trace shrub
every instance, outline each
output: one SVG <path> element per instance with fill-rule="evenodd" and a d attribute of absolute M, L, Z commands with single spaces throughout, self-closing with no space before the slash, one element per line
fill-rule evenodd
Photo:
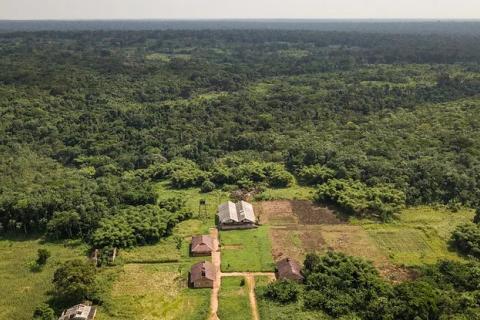
<path fill-rule="evenodd" d="M 49 305 L 45 304 L 41 304 L 35 308 L 33 315 L 33 319 L 38 320 L 54 320 L 56 319 L 54 311 Z"/>
<path fill-rule="evenodd" d="M 41 266 L 45 265 L 48 259 L 51 255 L 50 251 L 49 251 L 46 249 L 38 249 L 37 254 L 37 259 L 36 261 L 37 265 Z"/>
<path fill-rule="evenodd" d="M 214 183 L 209 180 L 206 180 L 202 183 L 201 188 L 201 192 L 206 193 L 213 191 L 215 188 L 216 187 Z"/>
<path fill-rule="evenodd" d="M 264 296 L 270 299 L 284 304 L 293 302 L 297 301 L 299 293 L 299 289 L 298 285 L 294 282 L 289 280 L 281 280 L 268 284 L 263 293 Z"/>
<path fill-rule="evenodd" d="M 451 237 L 451 241 L 454 247 L 460 252 L 467 255 L 471 255 L 477 258 L 480 258 L 480 225 L 472 223 L 462 225 L 458 226 L 453 232 Z"/>
<path fill-rule="evenodd" d="M 310 185 L 315 185 L 322 184 L 326 182 L 334 177 L 335 171 L 327 167 L 319 165 L 314 165 L 310 166 L 306 166 L 301 169 L 298 173 L 299 180 L 303 183 Z"/>

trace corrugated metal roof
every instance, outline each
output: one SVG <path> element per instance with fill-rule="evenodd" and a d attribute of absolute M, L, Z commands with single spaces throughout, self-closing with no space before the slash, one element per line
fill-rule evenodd
<path fill-rule="evenodd" d="M 236 204 L 230 201 L 222 204 L 218 207 L 218 215 L 220 223 L 238 222 L 242 222 L 242 221 L 254 223 L 256 222 L 253 207 L 249 202 L 241 201 Z"/>

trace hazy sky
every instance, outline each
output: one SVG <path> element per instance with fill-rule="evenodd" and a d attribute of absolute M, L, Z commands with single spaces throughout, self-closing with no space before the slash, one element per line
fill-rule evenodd
<path fill-rule="evenodd" d="M 446 19 L 480 19 L 480 0 L 0 0 L 0 19 L 140 19 L 144 18 L 153 19 L 192 19 L 245 18 L 423 18 Z"/>

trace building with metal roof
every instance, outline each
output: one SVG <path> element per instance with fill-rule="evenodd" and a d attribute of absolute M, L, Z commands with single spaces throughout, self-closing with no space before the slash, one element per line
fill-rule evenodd
<path fill-rule="evenodd" d="M 233 229 L 256 228 L 256 220 L 253 207 L 250 203 L 244 201 L 240 201 L 236 203 L 229 201 L 222 204 L 218 207 L 218 224 L 220 229 Z"/>

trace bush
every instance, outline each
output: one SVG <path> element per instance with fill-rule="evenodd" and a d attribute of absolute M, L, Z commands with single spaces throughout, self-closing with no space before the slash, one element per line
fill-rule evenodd
<path fill-rule="evenodd" d="M 268 284 L 263 293 L 264 296 L 270 299 L 284 304 L 293 302 L 297 301 L 299 293 L 299 289 L 298 285 L 294 282 L 289 280 L 281 280 Z"/>
<path fill-rule="evenodd" d="M 201 186 L 201 192 L 203 193 L 207 193 L 213 191 L 215 188 L 216 187 L 214 183 L 209 180 L 207 180 L 203 182 Z"/>
<path fill-rule="evenodd" d="M 322 184 L 326 182 L 334 177 L 335 171 L 327 167 L 319 165 L 314 165 L 310 166 L 306 166 L 301 169 L 298 173 L 299 180 L 303 183 L 309 185 L 315 185 Z"/>
<path fill-rule="evenodd" d="M 45 265 L 48 259 L 51 255 L 50 251 L 49 251 L 46 249 L 38 249 L 37 254 L 37 259 L 36 261 L 37 265 L 41 266 Z"/>
<path fill-rule="evenodd" d="M 35 308 L 35 310 L 33 314 L 33 319 L 36 320 L 54 320 L 56 319 L 54 311 L 49 305 L 45 304 L 41 304 Z"/>
<path fill-rule="evenodd" d="M 463 254 L 473 256 L 480 259 L 480 225 L 472 223 L 468 223 L 457 227 L 452 234 L 451 239 L 452 244 L 457 250 Z"/>

